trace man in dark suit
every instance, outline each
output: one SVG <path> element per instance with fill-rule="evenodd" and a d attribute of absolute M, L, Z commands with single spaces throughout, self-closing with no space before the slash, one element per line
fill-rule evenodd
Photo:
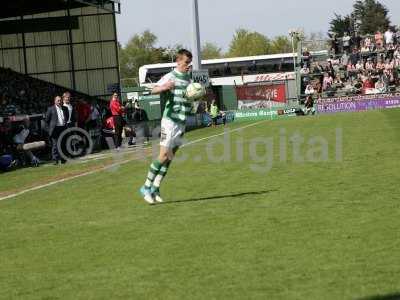
<path fill-rule="evenodd" d="M 67 123 L 69 119 L 69 115 L 68 108 L 62 105 L 62 99 L 59 95 L 54 98 L 54 105 L 48 108 L 46 115 L 46 119 L 45 120 L 48 128 L 48 132 L 51 140 L 52 148 L 52 158 L 56 164 L 65 163 L 65 160 L 60 157 L 59 150 L 57 146 L 58 140 L 62 132 L 66 129 Z"/>

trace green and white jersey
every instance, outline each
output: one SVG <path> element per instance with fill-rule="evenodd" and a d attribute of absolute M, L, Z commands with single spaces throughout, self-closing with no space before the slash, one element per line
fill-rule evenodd
<path fill-rule="evenodd" d="M 173 81 L 175 84 L 175 89 L 170 91 L 166 93 L 166 99 L 167 99 L 164 112 L 163 117 L 169 119 L 174 122 L 182 124 L 185 124 L 187 117 L 192 111 L 192 103 L 185 98 L 184 95 L 189 84 L 190 84 L 191 80 L 189 73 L 182 73 L 175 69 L 175 70 L 165 75 L 157 84 L 159 87 L 169 81 Z"/>

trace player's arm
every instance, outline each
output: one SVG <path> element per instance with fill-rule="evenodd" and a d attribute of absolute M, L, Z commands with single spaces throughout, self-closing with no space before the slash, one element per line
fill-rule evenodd
<path fill-rule="evenodd" d="M 170 90 L 174 89 L 175 85 L 175 83 L 169 75 L 168 73 L 167 75 L 162 78 L 155 86 L 152 90 L 152 94 L 160 94 L 164 92 L 170 91 Z"/>

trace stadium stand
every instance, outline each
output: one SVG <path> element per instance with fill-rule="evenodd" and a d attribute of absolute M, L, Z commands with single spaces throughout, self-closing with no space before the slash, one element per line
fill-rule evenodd
<path fill-rule="evenodd" d="M 364 95 L 386 93 L 399 91 L 400 85 L 399 77 L 400 69 L 400 29 L 396 31 L 391 27 L 383 34 L 378 32 L 374 35 L 370 35 L 361 37 L 356 34 L 352 36 L 349 41 L 347 33 L 343 38 L 332 37 L 330 55 L 328 59 L 322 63 L 313 61 L 309 54 L 303 56 L 308 58 L 303 61 L 303 65 L 301 71 L 304 97 L 311 97 L 320 99 L 345 96 Z"/>
<path fill-rule="evenodd" d="M 48 140 L 43 118 L 48 106 L 52 104 L 54 97 L 69 91 L 75 104 L 89 106 L 95 99 L 100 105 L 99 110 L 105 107 L 114 89 L 119 87 L 119 76 L 115 14 L 120 12 L 120 0 L 14 0 L 3 3 L 0 13 L 0 156 L 7 155 L 19 160 L 21 166 L 28 164 L 37 165 L 38 158 L 29 151 L 22 151 L 22 144 Z M 49 150 L 48 144 L 41 152 L 46 159 Z M 91 134 L 97 130 L 90 130 Z"/>
<path fill-rule="evenodd" d="M 66 90 L 66 88 L 38 79 L 8 69 L 0 68 L 0 116 L 5 117 L 20 115 L 32 115 L 45 113 L 47 108 L 51 103 L 53 99 L 56 95 L 62 95 Z M 89 95 L 70 90 L 73 99 L 92 99 Z"/>

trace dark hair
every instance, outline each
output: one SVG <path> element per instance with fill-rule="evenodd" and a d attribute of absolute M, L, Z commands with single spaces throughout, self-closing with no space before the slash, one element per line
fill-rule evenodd
<path fill-rule="evenodd" d="M 194 58 L 193 57 L 192 53 L 188 50 L 184 49 L 180 49 L 176 54 L 176 59 L 182 56 L 185 56 L 189 58 L 190 59 Z"/>

